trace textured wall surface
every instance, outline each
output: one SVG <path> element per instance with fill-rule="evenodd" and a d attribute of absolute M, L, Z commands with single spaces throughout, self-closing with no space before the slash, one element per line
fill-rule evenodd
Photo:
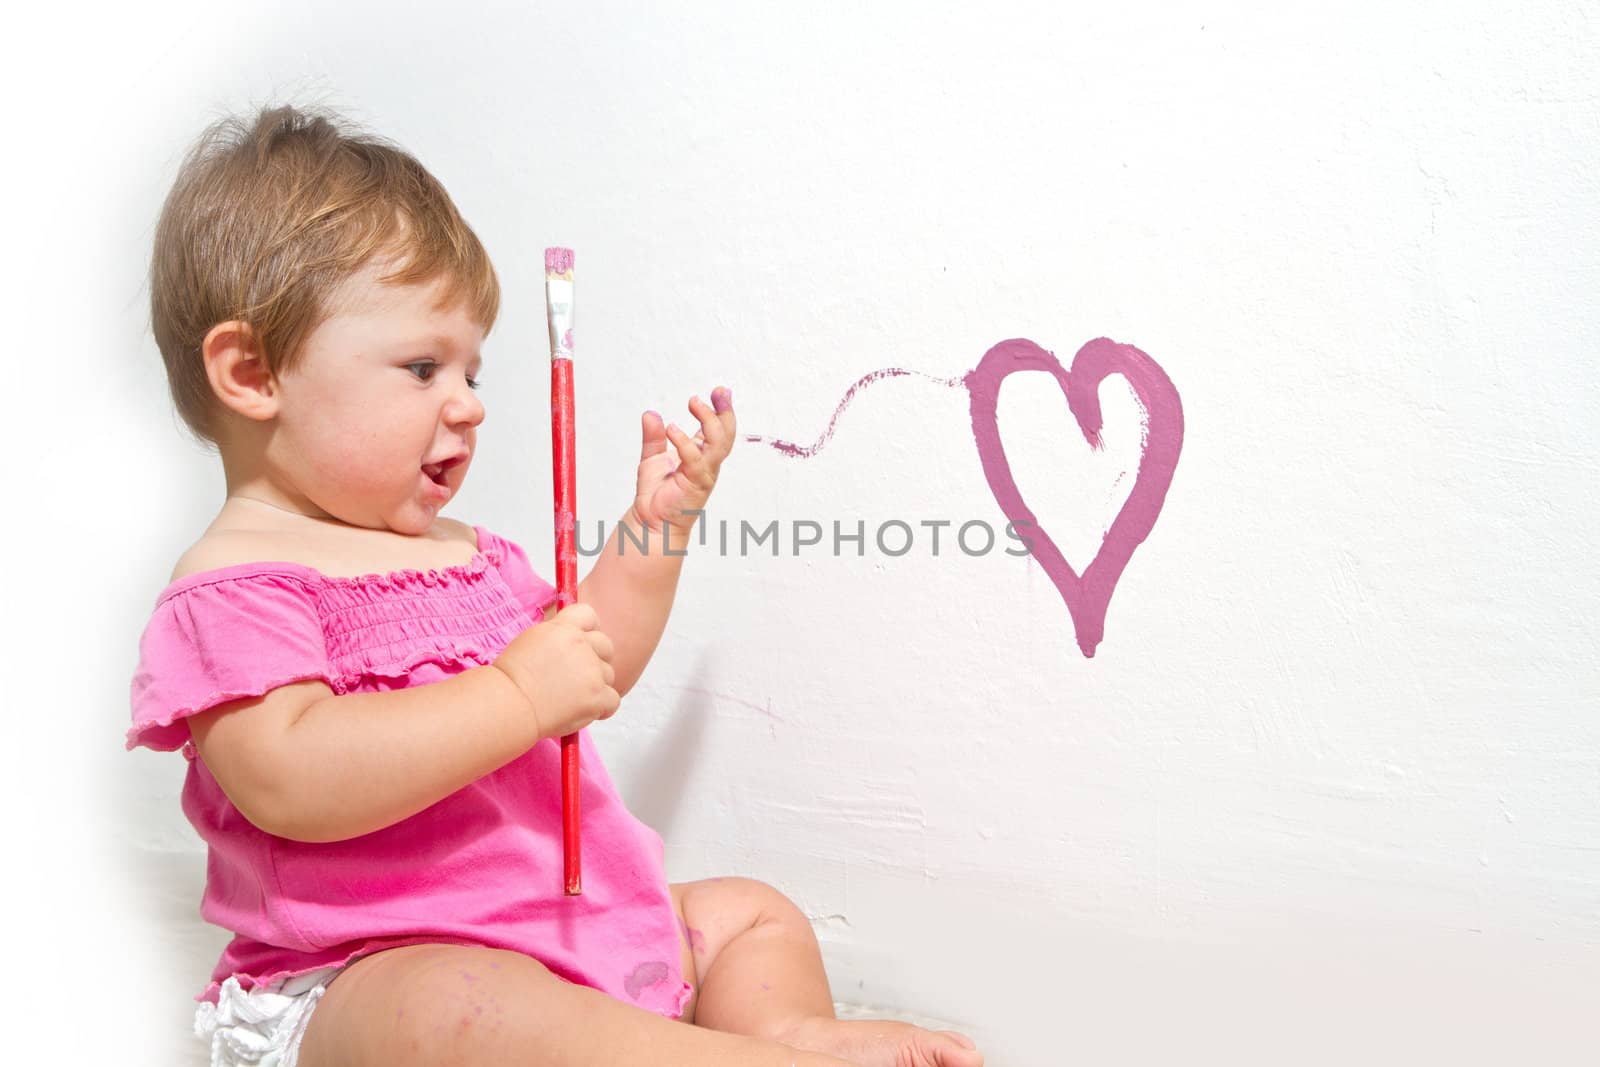
<path fill-rule="evenodd" d="M 595 731 L 625 796 L 665 837 L 674 878 L 741 873 L 779 884 L 815 921 L 840 1003 L 957 1025 L 981 1039 L 996 1067 L 1085 1062 L 1595 1062 L 1600 981 L 1600 571 L 1593 559 L 1600 449 L 1597 25 L 1585 5 L 1345 5 L 1287 13 L 1240 5 L 808 5 L 554 6 L 313 5 L 296 1 L 240 8 L 176 4 L 19 28 L 9 187 L 25 255 L 11 255 L 13 448 L 20 610 L 7 620 L 10 837 L 32 875 L 7 887 L 30 920 L 18 957 L 43 1019 L 65 1019 L 85 985 L 117 986 L 122 1000 L 95 1027 L 141 1063 L 187 1063 L 189 1002 L 222 940 L 196 917 L 204 860 L 177 806 L 181 759 L 120 750 L 136 637 L 172 563 L 221 504 L 221 469 L 176 433 L 147 319 L 143 269 L 159 203 L 188 142 L 214 114 L 276 99 L 325 102 L 401 142 L 439 174 L 495 257 L 507 294 L 485 352 L 486 421 L 471 479 L 450 511 L 551 554 L 541 249 L 577 249 L 580 501 L 586 522 L 619 514 L 631 491 L 638 412 L 730 384 L 745 434 L 811 445 L 863 374 L 904 367 L 858 391 L 813 455 L 742 442 L 728 463 L 662 650 L 621 714 Z M 979 458 L 962 378 L 996 342 L 1026 337 L 1066 363 L 1102 335 L 1150 355 L 1183 399 L 1183 451 L 1157 520 L 1117 583 L 1094 657 L 1084 656 L 1062 597 L 1039 561 L 954 544 L 963 522 L 1006 523 Z M 996 420 L 1018 491 L 1079 572 L 1134 486 L 1142 410 L 1120 377 L 1103 382 L 1104 449 L 1091 454 L 1055 380 L 1035 371 L 1004 380 Z M 775 521 L 782 551 L 739 552 L 737 524 Z M 904 555 L 879 550 L 873 531 L 898 519 L 915 535 Z M 795 522 L 819 523 L 823 543 L 793 549 Z M 867 537 L 834 553 L 832 523 Z"/>

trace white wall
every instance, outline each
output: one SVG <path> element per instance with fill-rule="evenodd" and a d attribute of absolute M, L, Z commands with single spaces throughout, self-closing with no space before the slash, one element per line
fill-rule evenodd
<path fill-rule="evenodd" d="M 452 512 L 550 552 L 540 251 L 550 243 L 578 250 L 581 497 L 588 517 L 618 512 L 631 486 L 637 414 L 723 382 L 733 386 L 744 432 L 811 442 L 857 377 L 890 365 L 959 378 L 998 340 L 1026 336 L 1066 360 L 1093 336 L 1136 345 L 1162 364 L 1182 397 L 1187 436 L 1159 521 L 1118 584 L 1095 658 L 1080 653 L 1062 600 L 1036 562 L 916 548 L 902 558 L 703 556 L 691 562 L 671 631 L 636 694 L 596 736 L 631 803 L 667 837 L 672 875 L 749 874 L 778 883 L 815 918 L 839 1001 L 955 1024 L 979 1038 L 997 1067 L 1084 1062 L 1592 1062 L 1600 1042 L 1600 659 L 1595 651 L 1597 475 L 1600 82 L 1594 14 L 1582 5 L 1335 5 L 1331 8 L 1008 5 L 699 5 L 679 16 L 635 5 L 490 5 L 448 16 L 439 5 L 260 3 L 238 10 L 169 2 L 14 26 L 8 64 L 8 381 L 14 606 L 6 621 L 11 962 L 39 1035 L 61 1026 L 75 1063 L 99 1049 L 144 1064 L 187 1062 L 189 1002 L 221 943 L 195 916 L 204 860 L 176 805 L 181 759 L 120 750 L 138 632 L 173 560 L 220 504 L 220 470 L 176 433 L 148 324 L 142 276 L 154 219 L 183 149 L 214 114 L 279 99 L 330 103 L 410 148 L 441 177 L 491 250 L 506 286 L 505 313 L 486 350 L 488 418 L 473 478 Z M 965 394 L 913 375 L 863 389 L 813 459 L 743 444 L 727 464 L 712 518 L 1004 522 L 975 453 Z M 1139 411 L 1116 379 L 1105 386 L 1109 462 L 1094 467 L 1053 381 L 1034 373 L 1005 383 L 1000 422 L 1022 491 L 1081 566 L 1131 483 Z M 84 1007 L 90 989 L 118 991 L 110 1006 Z"/>

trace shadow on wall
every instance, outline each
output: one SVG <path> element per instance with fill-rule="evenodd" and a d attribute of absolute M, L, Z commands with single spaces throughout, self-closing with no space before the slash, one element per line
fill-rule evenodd
<path fill-rule="evenodd" d="M 680 693 L 671 715 L 631 774 L 626 799 L 628 808 L 666 840 L 670 840 L 676 817 L 686 790 L 687 780 L 697 754 L 704 752 L 704 740 L 715 697 L 712 691 L 699 683 L 707 676 L 706 653 L 701 651 L 688 675 L 689 683 L 679 687 Z"/>
<path fill-rule="evenodd" d="M 135 893 L 137 921 L 158 940 L 153 958 L 159 960 L 159 972 L 146 976 L 145 988 L 152 990 L 152 1018 L 146 1032 L 157 1049 L 182 1049 L 181 1058 L 166 1060 L 178 1067 L 197 1067 L 210 1063 L 209 1049 L 193 1035 L 194 997 L 206 983 L 230 935 L 201 919 L 198 906 L 204 891 L 206 856 L 202 850 L 144 850 L 131 853 L 128 861 L 130 888 Z"/>

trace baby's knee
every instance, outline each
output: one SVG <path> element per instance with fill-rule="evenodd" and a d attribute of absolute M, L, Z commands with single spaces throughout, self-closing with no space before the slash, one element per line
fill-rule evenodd
<path fill-rule="evenodd" d="M 704 907 L 722 909 L 755 907 L 786 899 L 781 893 L 769 884 L 753 879 L 741 877 L 714 877 L 682 885 L 682 896 L 686 907 L 693 903 Z"/>
<path fill-rule="evenodd" d="M 809 928 L 809 922 L 794 902 L 772 885 L 758 880 L 739 877 L 711 878 L 686 885 L 682 896 L 684 919 L 693 928 L 697 921 L 732 932 L 729 928 L 745 929 L 766 923 L 799 924 Z"/>

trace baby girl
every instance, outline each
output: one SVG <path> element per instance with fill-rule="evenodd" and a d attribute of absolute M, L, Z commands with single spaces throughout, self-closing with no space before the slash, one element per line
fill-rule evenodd
<path fill-rule="evenodd" d="M 201 995 L 195 1029 L 211 1043 L 212 1063 L 324 1067 L 427 1065 L 932 1065 L 978 1067 L 983 1059 L 965 1036 L 891 1021 L 838 1021 L 813 930 L 795 905 L 767 884 L 736 878 L 669 884 L 659 838 L 626 809 L 585 726 L 612 716 L 645 667 L 665 628 L 692 530 L 737 436 L 731 393 L 722 387 L 688 401 L 693 433 L 645 412 L 635 493 L 571 606 L 561 609 L 516 542 L 440 514 L 468 476 L 485 407 L 478 394 L 482 344 L 498 313 L 499 285 L 484 249 L 435 178 L 407 153 L 329 117 L 285 107 L 211 127 L 185 161 L 157 226 L 151 278 L 153 326 L 179 416 L 222 459 L 227 496 L 215 518 L 179 560 L 141 639 L 129 744 L 184 753 L 183 809 L 209 850 L 202 915 L 234 934 Z M 580 730 L 583 894 L 562 893 L 559 737 Z"/>

